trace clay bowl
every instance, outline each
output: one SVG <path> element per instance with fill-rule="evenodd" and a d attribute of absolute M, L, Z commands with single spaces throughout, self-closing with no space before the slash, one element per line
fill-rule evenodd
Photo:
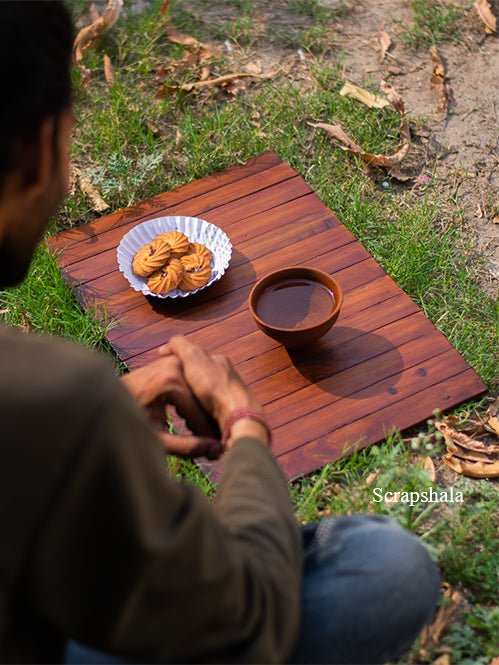
<path fill-rule="evenodd" d="M 255 284 L 249 296 L 249 308 L 258 327 L 268 336 L 289 348 L 299 348 L 313 343 L 329 331 L 337 319 L 343 302 L 343 292 L 337 281 L 323 271 L 303 266 L 286 268 L 270 273 Z"/>

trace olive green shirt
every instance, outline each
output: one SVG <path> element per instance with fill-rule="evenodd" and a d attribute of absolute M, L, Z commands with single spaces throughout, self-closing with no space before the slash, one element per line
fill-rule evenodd
<path fill-rule="evenodd" d="M 4 662 L 60 661 L 66 639 L 75 639 L 93 647 L 147 662 L 265 663 L 286 661 L 298 632 L 302 552 L 299 529 L 294 517 L 285 480 L 269 450 L 255 439 L 239 439 L 225 458 L 224 473 L 213 505 L 194 487 L 171 481 L 167 474 L 163 449 L 148 418 L 117 379 L 107 359 L 64 341 L 34 336 L 0 326 L 0 660 Z"/>

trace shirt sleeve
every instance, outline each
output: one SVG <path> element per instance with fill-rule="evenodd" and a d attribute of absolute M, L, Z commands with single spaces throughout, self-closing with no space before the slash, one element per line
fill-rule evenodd
<path fill-rule="evenodd" d="M 30 555 L 24 590 L 33 609 L 62 633 L 93 647 L 121 654 L 129 658 L 161 662 L 284 662 L 292 648 L 298 631 L 302 555 L 299 529 L 294 517 L 285 480 L 270 452 L 258 440 L 239 439 L 227 455 L 217 500 L 213 506 L 196 488 L 174 482 L 168 478 L 162 446 L 145 415 L 111 373 L 99 376 L 99 404 L 94 407 L 54 495 Z"/>

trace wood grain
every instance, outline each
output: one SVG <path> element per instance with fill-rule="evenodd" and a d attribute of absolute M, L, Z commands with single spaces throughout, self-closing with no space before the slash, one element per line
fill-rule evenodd
<path fill-rule="evenodd" d="M 227 354 L 262 403 L 275 434 L 275 455 L 288 477 L 297 477 L 362 447 L 380 441 L 393 428 L 405 429 L 429 417 L 434 408 L 447 409 L 486 390 L 485 385 L 448 341 L 296 173 L 273 154 L 266 154 L 248 163 L 202 179 L 53 238 L 47 243 L 57 254 L 62 273 L 82 305 L 95 311 L 102 325 L 114 324 L 106 335 L 120 357 L 132 370 L 158 358 L 158 348 L 173 335 L 182 333 L 211 352 Z M 226 230 L 235 248 L 228 273 L 217 283 L 193 297 L 162 301 L 134 292 L 116 267 L 116 248 L 125 232 L 146 219 L 171 214 L 200 216 Z M 256 280 L 275 269 L 300 264 L 310 265 L 335 276 L 345 292 L 344 305 L 336 325 L 314 346 L 289 352 L 258 330 L 247 308 L 247 297 Z M 219 476 L 220 466 L 206 465 L 207 472 Z"/>
<path fill-rule="evenodd" d="M 288 478 L 296 478 L 319 468 L 328 462 L 351 454 L 355 451 L 382 440 L 394 429 L 403 430 L 413 426 L 425 419 L 421 414 L 431 414 L 435 407 L 445 411 L 476 395 L 482 393 L 484 389 L 483 383 L 472 369 L 469 369 L 433 384 L 430 389 L 423 390 L 391 404 L 386 404 L 368 416 L 354 421 L 342 427 L 334 428 L 328 435 L 306 443 L 295 449 L 283 454 L 276 453 L 280 464 Z"/>

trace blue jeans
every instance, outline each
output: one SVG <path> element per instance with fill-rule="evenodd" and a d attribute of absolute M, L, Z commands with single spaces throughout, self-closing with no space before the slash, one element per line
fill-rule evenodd
<path fill-rule="evenodd" d="M 431 619 L 439 594 L 439 575 L 436 567 L 422 545 L 412 536 L 389 519 L 373 515 L 358 515 L 349 517 L 328 518 L 314 524 L 304 526 L 302 530 L 305 550 L 304 578 L 302 596 L 302 625 L 295 649 L 288 662 L 295 663 L 382 663 L 396 658 L 410 647 L 425 623 Z M 128 663 L 122 658 L 94 651 L 74 642 L 69 642 L 65 655 L 65 662 L 69 664 Z"/>

